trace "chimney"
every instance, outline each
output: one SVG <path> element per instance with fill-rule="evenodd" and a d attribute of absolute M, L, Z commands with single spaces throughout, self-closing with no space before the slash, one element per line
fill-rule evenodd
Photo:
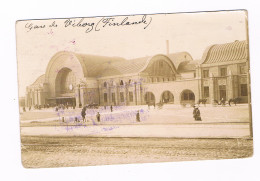
<path fill-rule="evenodd" d="M 168 57 L 169 53 L 169 40 L 166 40 L 166 54 Z"/>

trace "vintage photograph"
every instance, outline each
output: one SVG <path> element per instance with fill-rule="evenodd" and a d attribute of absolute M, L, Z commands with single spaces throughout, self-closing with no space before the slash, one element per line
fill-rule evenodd
<path fill-rule="evenodd" d="M 251 104 L 249 46 L 247 11 L 243 10 L 227 11 L 162 14 L 97 17 L 30 20 L 20 20 L 16 22 L 16 33 L 18 76 L 22 165 L 27 168 L 66 167 L 138 163 L 165 162 L 245 158 L 253 156 L 253 140 Z"/>

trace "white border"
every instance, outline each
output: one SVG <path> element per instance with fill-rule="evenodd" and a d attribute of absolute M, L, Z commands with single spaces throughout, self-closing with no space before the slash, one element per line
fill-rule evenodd
<path fill-rule="evenodd" d="M 260 13 L 259 9 L 260 5 L 260 1 L 230 0 L 205 1 L 201 0 L 171 0 L 165 1 L 161 0 L 151 1 L 129 0 L 125 2 L 121 0 L 97 1 L 99 0 L 88 1 L 84 0 L 80 1 L 75 0 L 71 1 L 53 1 L 55 0 L 31 1 L 24 0 L 18 1 L 8 1 L 1 2 L 0 9 L 1 20 L 0 21 L 0 33 L 1 39 L 0 60 L 1 66 L 0 77 L 1 81 L 0 93 L 1 97 L 0 108 L 0 139 L 1 147 L 0 152 L 1 180 L 13 180 L 26 181 L 35 180 L 39 181 L 54 180 L 116 180 L 178 180 L 207 181 L 234 180 L 238 181 L 251 180 L 249 181 L 259 180 L 258 170 L 259 156 L 259 144 L 260 137 L 258 131 L 260 130 L 259 123 L 259 101 L 259 83 L 256 81 L 259 76 L 259 72 L 260 50 L 259 52 L 260 25 L 259 21 Z M 22 167 L 21 162 L 19 125 L 18 102 L 17 79 L 16 49 L 15 38 L 15 21 L 21 19 L 32 19 L 53 18 L 76 17 L 101 16 L 114 15 L 141 14 L 204 11 L 227 10 L 233 9 L 247 9 L 249 13 L 249 28 L 251 73 L 253 112 L 254 141 L 255 151 L 253 158 L 228 160 L 210 161 L 177 162 L 167 163 L 139 164 L 121 165 L 63 168 L 41 169 L 26 169 Z"/>

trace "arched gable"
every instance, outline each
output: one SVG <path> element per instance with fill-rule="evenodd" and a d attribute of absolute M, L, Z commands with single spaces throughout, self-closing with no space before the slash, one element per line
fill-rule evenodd
<path fill-rule="evenodd" d="M 47 67 L 45 75 L 45 82 L 48 83 L 49 91 L 49 96 L 53 97 L 55 96 L 56 88 L 56 79 L 60 71 L 61 71 L 65 68 L 69 69 L 74 73 L 76 78 L 76 82 L 79 83 L 81 79 L 87 76 L 87 70 L 85 64 L 75 56 L 75 54 L 71 52 L 58 52 L 52 57 Z"/>
<path fill-rule="evenodd" d="M 156 55 L 148 59 L 147 60 L 144 66 L 139 72 L 140 73 L 142 72 L 147 73 L 151 73 L 151 71 L 155 71 L 155 72 L 152 73 L 159 73 L 158 72 L 160 73 L 159 69 L 157 72 L 156 71 L 152 66 L 155 66 L 155 68 L 159 68 L 161 66 L 160 64 L 164 65 L 162 66 L 166 65 L 169 69 L 170 70 L 172 75 L 174 75 L 178 74 L 176 69 L 172 61 L 167 56 L 162 54 L 157 54 L 159 55 Z"/>

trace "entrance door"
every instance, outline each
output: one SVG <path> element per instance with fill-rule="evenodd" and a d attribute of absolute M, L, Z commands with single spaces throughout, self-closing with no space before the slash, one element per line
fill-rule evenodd
<path fill-rule="evenodd" d="M 220 85 L 219 87 L 219 91 L 220 99 L 222 99 L 222 97 L 225 101 L 226 99 L 226 85 Z"/>

